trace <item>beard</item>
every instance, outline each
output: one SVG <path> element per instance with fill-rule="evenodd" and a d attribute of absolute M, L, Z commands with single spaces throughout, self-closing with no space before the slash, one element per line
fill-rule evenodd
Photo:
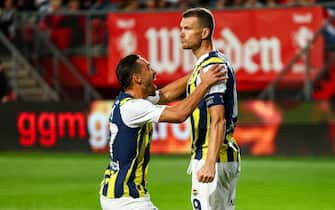
<path fill-rule="evenodd" d="M 149 96 L 155 96 L 155 91 L 157 90 L 157 86 L 153 83 L 146 85 L 145 90 L 146 88 L 146 92 L 147 92 Z"/>
<path fill-rule="evenodd" d="M 182 44 L 182 49 L 186 50 L 187 49 L 191 49 L 191 46 L 184 44 Z"/>

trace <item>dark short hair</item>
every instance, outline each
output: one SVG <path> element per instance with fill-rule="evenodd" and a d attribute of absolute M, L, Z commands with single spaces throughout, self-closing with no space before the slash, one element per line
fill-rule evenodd
<path fill-rule="evenodd" d="M 137 61 L 140 57 L 138 55 L 134 54 L 131 54 L 121 59 L 118 64 L 116 70 L 117 78 L 120 85 L 123 90 L 125 90 L 131 86 L 131 82 L 132 76 L 134 73 L 138 73 L 140 69 L 140 67 Z"/>
<path fill-rule="evenodd" d="M 199 22 L 202 27 L 209 28 L 210 30 L 209 36 L 211 39 L 214 29 L 214 17 L 210 10 L 209 10 L 205 8 L 200 8 L 200 7 L 198 8 L 193 8 L 189 9 L 184 12 L 182 17 L 185 18 L 190 17 L 194 17 L 198 18 Z"/>

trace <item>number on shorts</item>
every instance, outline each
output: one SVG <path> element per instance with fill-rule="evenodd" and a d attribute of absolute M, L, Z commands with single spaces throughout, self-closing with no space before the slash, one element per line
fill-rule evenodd
<path fill-rule="evenodd" d="M 201 204 L 199 200 L 197 199 L 193 199 L 193 206 L 195 210 L 201 210 Z"/>

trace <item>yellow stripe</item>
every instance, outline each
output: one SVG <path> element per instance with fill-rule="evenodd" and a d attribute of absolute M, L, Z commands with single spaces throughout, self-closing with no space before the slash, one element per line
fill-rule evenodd
<path fill-rule="evenodd" d="M 233 155 L 234 157 L 234 161 L 237 161 L 237 154 L 238 156 L 237 152 L 234 151 Z"/>
<path fill-rule="evenodd" d="M 227 150 L 228 146 L 226 144 L 222 144 L 220 151 L 219 160 L 221 162 L 228 162 L 228 157 Z"/>
<path fill-rule="evenodd" d="M 140 152 L 139 149 L 139 144 L 138 146 L 140 139 L 141 135 L 140 134 L 143 128 L 143 125 L 140 130 L 139 129 L 137 136 L 138 134 L 137 143 L 137 150 L 136 155 L 132 162 L 131 166 L 128 171 L 124 181 L 124 195 L 122 196 L 128 197 L 130 196 L 129 189 L 129 188 L 127 184 L 128 182 L 132 171 L 137 158 Z"/>
<path fill-rule="evenodd" d="M 200 64 L 202 67 L 209 65 L 207 64 L 216 63 L 223 63 L 225 62 L 223 58 L 219 57 L 213 57 L 209 58 L 209 59 L 205 61 Z"/>
<path fill-rule="evenodd" d="M 111 174 L 110 178 L 106 178 L 105 181 L 107 184 L 108 182 L 107 197 L 110 198 L 114 198 L 115 196 L 114 192 L 116 179 L 118 175 L 118 172 L 117 172 L 113 174 L 112 173 L 110 170 L 106 170 L 105 173 L 105 174 L 109 172 L 109 174 Z"/>
<path fill-rule="evenodd" d="M 198 73 L 200 69 L 200 66 L 197 66 L 194 70 L 192 74 L 189 82 L 190 86 L 190 95 L 195 89 L 196 85 L 196 81 Z"/>
<path fill-rule="evenodd" d="M 152 128 L 152 124 L 150 123 L 148 123 L 147 126 L 146 141 L 145 141 L 143 156 L 144 156 L 145 154 L 145 150 L 148 146 L 150 144 L 151 138 Z M 144 169 L 144 171 L 142 171 L 144 174 L 144 180 L 148 180 L 147 178 L 149 165 L 148 165 L 149 163 L 149 161 Z M 145 192 L 144 189 L 141 189 L 140 194 L 141 196 L 145 196 Z M 144 187 L 147 188 L 147 182 L 146 182 Z M 143 161 L 144 161 L 144 157 L 143 157 Z M 143 170 L 143 169 L 141 166 L 142 170 Z"/>
<path fill-rule="evenodd" d="M 194 134 L 194 135 L 195 136 L 191 135 L 191 141 L 193 145 L 194 149 L 195 147 L 196 140 L 198 136 L 198 129 L 199 115 L 200 111 L 199 108 L 197 108 L 193 111 L 192 116 L 192 117 L 194 121 L 194 127 L 193 127 L 191 122 L 190 121 L 191 125 L 190 127 L 191 131 L 192 134 L 192 130 L 195 131 Z M 189 81 L 190 89 L 190 94 L 195 90 L 196 86 L 196 80 L 198 73 L 199 69 L 200 71 L 200 66 L 196 66 L 193 72 Z M 192 152 L 193 152 L 192 158 L 194 158 L 195 154 L 193 150 Z"/>
<path fill-rule="evenodd" d="M 234 161 L 238 161 L 238 156 L 239 152 L 235 151 L 234 150 L 233 155 Z M 230 141 L 236 144 L 234 137 L 230 134 L 231 136 Z"/>
<path fill-rule="evenodd" d="M 195 132 L 194 131 L 194 136 L 192 140 L 193 145 L 194 149 L 196 149 L 195 145 L 197 140 L 195 139 L 198 139 L 199 127 L 200 111 L 200 110 L 201 109 L 197 108 L 193 111 L 192 116 L 194 121 L 194 125 L 193 129 L 191 125 L 191 127 Z M 192 157 L 193 159 L 195 156 L 195 152 Z"/>
<path fill-rule="evenodd" d="M 120 106 L 121 106 L 127 102 L 128 101 L 132 99 L 128 97 L 129 98 L 125 98 L 120 101 Z"/>
<path fill-rule="evenodd" d="M 208 152 L 209 135 L 210 131 L 209 133 L 210 129 L 210 114 L 208 110 L 207 111 L 207 115 L 206 130 L 205 142 L 204 143 L 202 146 L 202 152 L 203 156 L 202 159 L 206 160 Z"/>
<path fill-rule="evenodd" d="M 149 138 L 150 138 L 149 134 L 150 128 L 149 129 L 149 124 L 148 122 L 145 126 L 145 134 L 142 145 L 142 149 L 139 154 L 138 159 L 141 162 L 138 162 L 137 168 L 135 174 L 135 182 L 136 186 L 140 185 L 141 186 L 142 179 L 142 174 L 145 175 L 145 171 L 143 171 L 144 156 L 146 147 L 149 142 Z M 143 197 L 145 194 L 145 192 L 143 188 L 141 187 L 141 189 L 137 189 L 139 190 L 140 197 Z"/>

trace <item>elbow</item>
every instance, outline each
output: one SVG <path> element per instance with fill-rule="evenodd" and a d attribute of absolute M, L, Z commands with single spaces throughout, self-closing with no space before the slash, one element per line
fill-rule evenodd
<path fill-rule="evenodd" d="M 163 89 L 161 89 L 160 92 L 160 102 L 161 104 L 165 104 L 171 101 L 170 97 L 171 99 L 171 97 L 169 93 Z"/>
<path fill-rule="evenodd" d="M 218 117 L 216 118 L 211 120 L 211 124 L 216 126 L 217 127 L 221 127 L 225 128 L 226 124 L 226 121 L 224 117 Z"/>

